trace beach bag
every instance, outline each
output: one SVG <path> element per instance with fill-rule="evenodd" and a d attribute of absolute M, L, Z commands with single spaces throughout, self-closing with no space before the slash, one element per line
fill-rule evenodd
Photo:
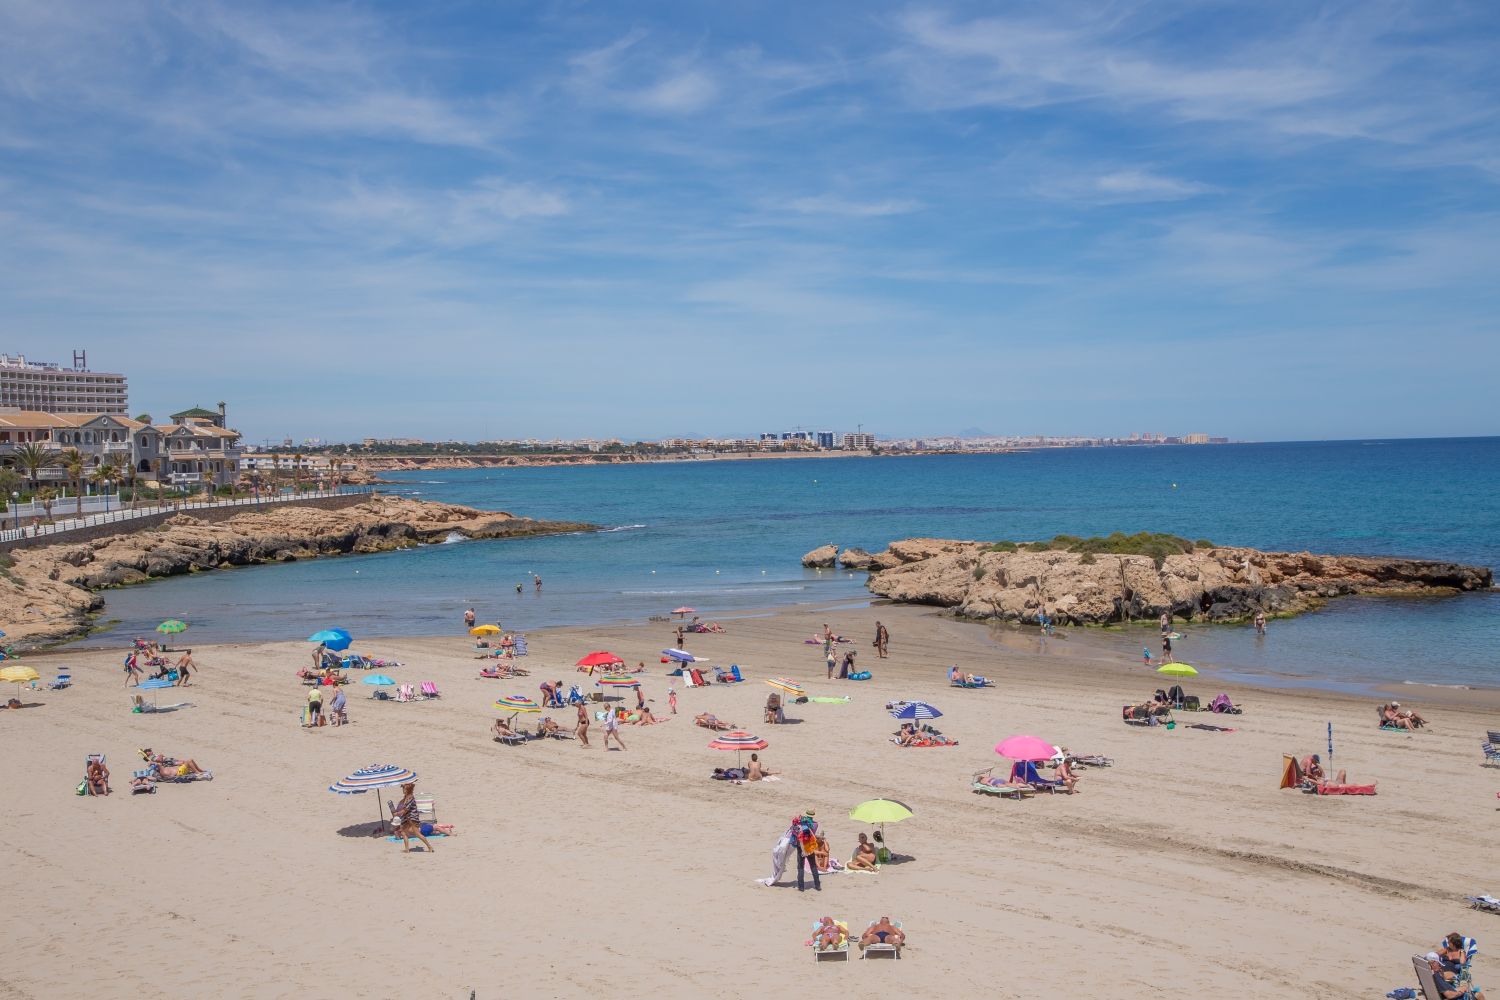
<path fill-rule="evenodd" d="M 87 795 L 87 779 L 80 781 L 76 789 L 76 795 L 83 796 Z"/>

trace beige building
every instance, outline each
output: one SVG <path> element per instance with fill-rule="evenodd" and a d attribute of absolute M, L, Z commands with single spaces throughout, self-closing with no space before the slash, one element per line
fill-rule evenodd
<path fill-rule="evenodd" d="M 55 456 L 71 448 L 85 454 L 89 475 L 107 463 L 119 470 L 123 482 L 156 482 L 185 487 L 204 485 L 215 489 L 238 481 L 241 455 L 238 432 L 217 425 L 214 418 L 222 419 L 221 414 L 186 418 L 180 423 L 150 425 L 115 414 L 64 414 L 0 409 L 0 467 L 11 468 L 29 478 L 29 472 L 18 462 L 17 453 L 28 444 L 39 444 Z M 37 480 L 42 485 L 62 486 L 67 483 L 67 472 L 56 463 L 38 471 Z"/>
<path fill-rule="evenodd" d="M 0 354 L 0 407 L 12 407 L 18 410 L 56 414 L 125 414 L 127 410 L 127 381 L 123 374 L 94 372 L 83 368 L 69 369 L 54 363 L 29 361 L 25 356 Z"/>

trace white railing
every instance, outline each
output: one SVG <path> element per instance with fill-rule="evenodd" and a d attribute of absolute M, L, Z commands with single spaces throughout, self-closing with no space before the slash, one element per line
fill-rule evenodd
<path fill-rule="evenodd" d="M 17 512 L 15 508 L 4 513 L 3 520 L 7 527 L 0 531 L 0 542 L 23 542 L 47 538 L 101 525 L 122 523 L 162 514 L 184 513 L 211 508 L 240 507 L 256 508 L 279 503 L 293 503 L 304 500 L 371 493 L 372 487 L 348 486 L 333 490 L 311 490 L 298 493 L 274 494 L 228 499 L 186 500 L 123 508 L 80 518 L 60 510 L 61 502 L 54 504 L 54 516 L 62 514 L 64 518 L 50 523 L 15 526 Z"/>

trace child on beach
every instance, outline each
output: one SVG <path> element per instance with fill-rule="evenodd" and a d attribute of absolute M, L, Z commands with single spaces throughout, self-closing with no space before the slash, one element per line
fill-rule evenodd
<path fill-rule="evenodd" d="M 1152 655 L 1148 647 L 1143 646 L 1142 655 L 1143 659 L 1143 663 L 1146 667 L 1150 667 L 1152 663 Z"/>
<path fill-rule="evenodd" d="M 677 714 L 677 695 L 674 687 L 669 686 L 668 697 L 668 702 L 671 714 Z"/>

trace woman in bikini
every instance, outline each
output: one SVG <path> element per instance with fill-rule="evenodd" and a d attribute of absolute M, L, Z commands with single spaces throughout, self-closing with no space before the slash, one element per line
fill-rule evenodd
<path fill-rule="evenodd" d="M 589 717 L 586 703 L 580 702 L 577 706 L 577 726 L 575 731 L 581 748 L 586 748 L 590 745 L 588 739 Z"/>
<path fill-rule="evenodd" d="M 847 863 L 847 867 L 851 870 L 868 871 L 873 872 L 877 870 L 877 854 L 866 833 L 860 833 L 858 844 L 851 860 Z"/>

